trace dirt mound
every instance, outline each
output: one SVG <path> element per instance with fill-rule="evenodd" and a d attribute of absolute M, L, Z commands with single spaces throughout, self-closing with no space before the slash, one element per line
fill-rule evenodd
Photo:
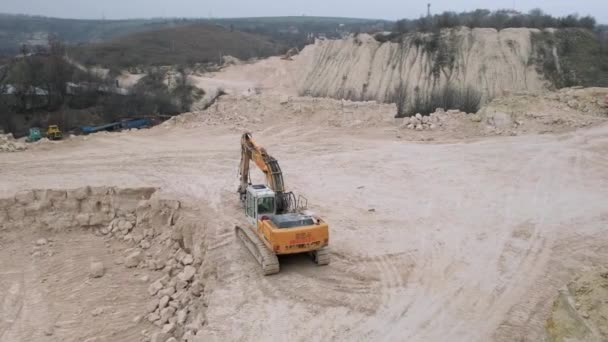
<path fill-rule="evenodd" d="M 556 92 L 546 92 L 541 94 L 523 93 L 511 95 L 495 99 L 486 105 L 477 113 L 467 113 L 456 110 L 445 110 L 440 108 L 426 117 L 418 115 L 401 119 L 399 135 L 417 139 L 466 138 L 501 135 L 508 136 L 556 132 L 564 132 L 580 128 L 598 125 L 608 121 L 608 108 L 603 106 L 603 96 L 608 93 L 608 88 L 567 88 Z"/>
<path fill-rule="evenodd" d="M 14 139 L 12 134 L 0 134 L 0 152 L 16 152 L 25 150 L 27 148 L 25 144 Z"/>
<path fill-rule="evenodd" d="M 545 132 L 559 132 L 564 130 L 591 126 L 604 122 L 608 119 L 608 109 L 601 106 L 603 95 L 608 93 L 608 88 L 566 88 L 558 91 L 540 94 L 520 93 L 496 99 L 482 108 L 478 114 L 487 125 L 487 130 L 494 133 L 499 134 L 514 132 L 518 133 Z"/>
<path fill-rule="evenodd" d="M 4 248 L 0 250 L 0 271 L 13 275 L 0 279 L 0 285 L 12 291 L 0 292 L 0 302 L 8 303 L 0 316 L 0 336 L 9 340 L 38 340 L 45 336 L 53 335 L 62 340 L 84 340 L 88 338 L 123 340 L 146 338 L 194 336 L 204 323 L 204 282 L 202 268 L 206 252 L 204 220 L 180 201 L 161 198 L 154 188 L 136 188 L 87 187 L 70 190 L 32 190 L 19 192 L 14 197 L 0 199 L 0 243 Z M 81 281 L 93 287 L 87 291 L 73 290 L 67 293 L 60 291 L 65 286 L 73 286 Z M 49 266 L 53 277 L 66 277 L 67 282 L 59 280 L 47 284 L 44 279 L 49 276 L 43 264 Z M 34 242 L 31 254 L 19 247 L 29 235 Z M 80 302 L 86 302 L 91 315 L 81 315 Z M 42 303 L 32 296 L 39 291 L 47 292 Z M 144 318 L 160 328 L 156 333 L 143 322 Z M 46 309 L 28 318 L 27 312 L 38 310 L 41 304 Z M 72 313 L 77 321 L 62 326 Z M 82 250 L 77 241 L 91 248 Z M 112 296 L 112 292 L 119 284 L 121 289 Z M 70 246 L 69 239 L 75 239 L 75 245 Z"/>
<path fill-rule="evenodd" d="M 215 104 L 204 111 L 183 114 L 173 118 L 164 123 L 164 127 L 180 126 L 189 128 L 202 126 L 227 125 L 238 128 L 245 128 L 258 125 L 297 124 L 314 124 L 335 127 L 364 127 L 375 126 L 394 122 L 396 106 L 391 104 L 379 104 L 374 101 L 366 102 L 357 102 L 329 99 L 267 94 L 269 95 L 235 96 L 225 96 L 218 99 Z"/>
<path fill-rule="evenodd" d="M 555 342 L 598 342 L 608 340 L 608 300 L 608 272 L 587 272 L 561 290 L 554 304 L 551 315 L 547 322 L 547 330 L 550 341 Z"/>

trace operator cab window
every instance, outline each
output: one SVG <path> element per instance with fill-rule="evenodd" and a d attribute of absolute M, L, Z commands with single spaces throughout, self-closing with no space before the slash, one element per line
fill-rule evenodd
<path fill-rule="evenodd" d="M 258 215 L 265 214 L 274 214 L 274 198 L 272 197 L 266 197 L 264 198 L 258 198 L 257 202 L 258 208 L 257 206 L 257 211 Z"/>

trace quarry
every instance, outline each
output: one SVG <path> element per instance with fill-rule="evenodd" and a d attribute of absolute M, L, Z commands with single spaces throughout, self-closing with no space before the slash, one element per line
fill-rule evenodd
<path fill-rule="evenodd" d="M 606 341 L 608 337 L 607 294 L 608 214 L 606 210 L 608 187 L 608 87 L 558 86 L 534 64 L 540 50 L 533 37 L 543 30 L 523 28 L 462 28 L 442 32 L 439 50 L 425 51 L 424 35 L 383 42 L 368 34 L 350 35 L 341 39 L 318 39 L 294 55 L 243 61 L 235 58 L 211 71 L 190 70 L 185 80 L 205 94 L 189 110 L 151 128 L 71 135 L 57 141 L 44 139 L 31 143 L 7 133 L 0 136 L 0 341 L 140 341 L 163 342 L 312 340 L 319 341 Z M 236 190 L 241 150 L 239 143 L 242 133 L 249 132 L 280 161 L 288 188 L 308 198 L 308 210 L 329 223 L 331 264 L 319 268 L 302 254 L 279 256 L 281 272 L 267 277 L 235 235 L 234 227 L 248 224 Z M 438 106 L 427 113 L 406 113 L 398 101 L 431 96 L 434 90 L 447 86 L 475 91 L 479 97 L 478 111 Z M 264 173 L 252 169 L 251 178 L 255 184 L 265 183 Z M 441 49 L 449 50 L 450 62 L 436 64 Z M 142 75 L 125 71 L 121 77 L 136 82 Z"/>

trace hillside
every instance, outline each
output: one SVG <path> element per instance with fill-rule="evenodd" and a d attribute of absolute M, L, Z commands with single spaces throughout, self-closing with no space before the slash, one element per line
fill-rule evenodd
<path fill-rule="evenodd" d="M 407 107 L 416 107 L 416 112 L 432 111 L 438 107 L 450 107 L 440 101 L 433 101 L 437 97 L 449 97 L 443 92 L 448 86 L 462 91 L 470 89 L 485 102 L 493 98 L 511 93 L 579 85 L 588 86 L 605 86 L 608 74 L 608 64 L 593 33 L 584 29 L 542 30 L 523 28 L 511 28 L 498 31 L 491 28 L 479 28 L 471 29 L 462 27 L 455 29 L 445 29 L 438 33 L 413 33 L 404 35 L 397 41 L 381 42 L 368 35 L 361 35 L 342 40 L 320 40 L 313 46 L 306 48 L 302 53 L 305 57 L 298 83 L 299 94 L 313 96 L 403 103 Z"/>
<path fill-rule="evenodd" d="M 54 35 L 66 43 L 71 44 L 99 41 L 130 33 L 180 25 L 184 21 L 171 19 L 144 19 L 122 20 L 94 20 L 64 19 L 22 15 L 0 14 L 0 55 L 5 54 L 11 55 L 18 52 L 22 44 L 34 45 L 45 44 L 49 35 Z"/>
<path fill-rule="evenodd" d="M 230 55 L 242 59 L 246 59 L 254 57 L 264 57 L 281 53 L 286 46 L 259 35 L 235 31 L 231 31 L 217 25 L 201 24 L 192 24 L 183 26 L 161 29 L 131 34 L 113 39 L 107 42 L 92 44 L 73 48 L 70 52 L 73 57 L 88 65 L 101 65 L 116 68 L 122 68 L 139 65 L 180 65 L 220 61 L 221 56 Z"/>
<path fill-rule="evenodd" d="M 329 37 L 338 37 L 345 32 L 365 32 L 373 28 L 390 29 L 394 23 L 389 21 L 351 18 L 316 17 L 273 17 L 214 19 L 198 18 L 166 18 L 148 19 L 102 20 L 67 19 L 36 16 L 5 14 L 0 13 L 0 56 L 17 54 L 22 44 L 34 45 L 45 44 L 49 35 L 53 35 L 68 44 L 75 44 L 106 41 L 117 37 L 134 33 L 193 24 L 207 23 L 222 26 L 228 30 L 236 30 L 265 35 L 291 46 L 301 46 L 306 43 L 309 34 L 322 35 Z"/>

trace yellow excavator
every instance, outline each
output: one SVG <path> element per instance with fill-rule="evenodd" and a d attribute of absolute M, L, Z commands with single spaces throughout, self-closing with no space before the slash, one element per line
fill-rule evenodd
<path fill-rule="evenodd" d="M 317 265 L 327 265 L 330 261 L 328 246 L 329 238 L 329 228 L 326 222 L 306 209 L 307 201 L 304 197 L 300 196 L 296 199 L 294 193 L 285 191 L 282 173 L 277 160 L 268 154 L 265 149 L 259 146 L 254 142 L 250 133 L 243 133 L 241 140 L 241 159 L 239 171 L 240 184 L 238 191 L 242 203 L 249 223 L 248 227 L 236 226 L 236 234 L 255 258 L 262 268 L 264 275 L 277 274 L 280 270 L 278 255 L 302 253 L 308 253 Z M 250 181 L 250 161 L 254 162 L 265 175 L 267 184 L 252 185 Z"/>

